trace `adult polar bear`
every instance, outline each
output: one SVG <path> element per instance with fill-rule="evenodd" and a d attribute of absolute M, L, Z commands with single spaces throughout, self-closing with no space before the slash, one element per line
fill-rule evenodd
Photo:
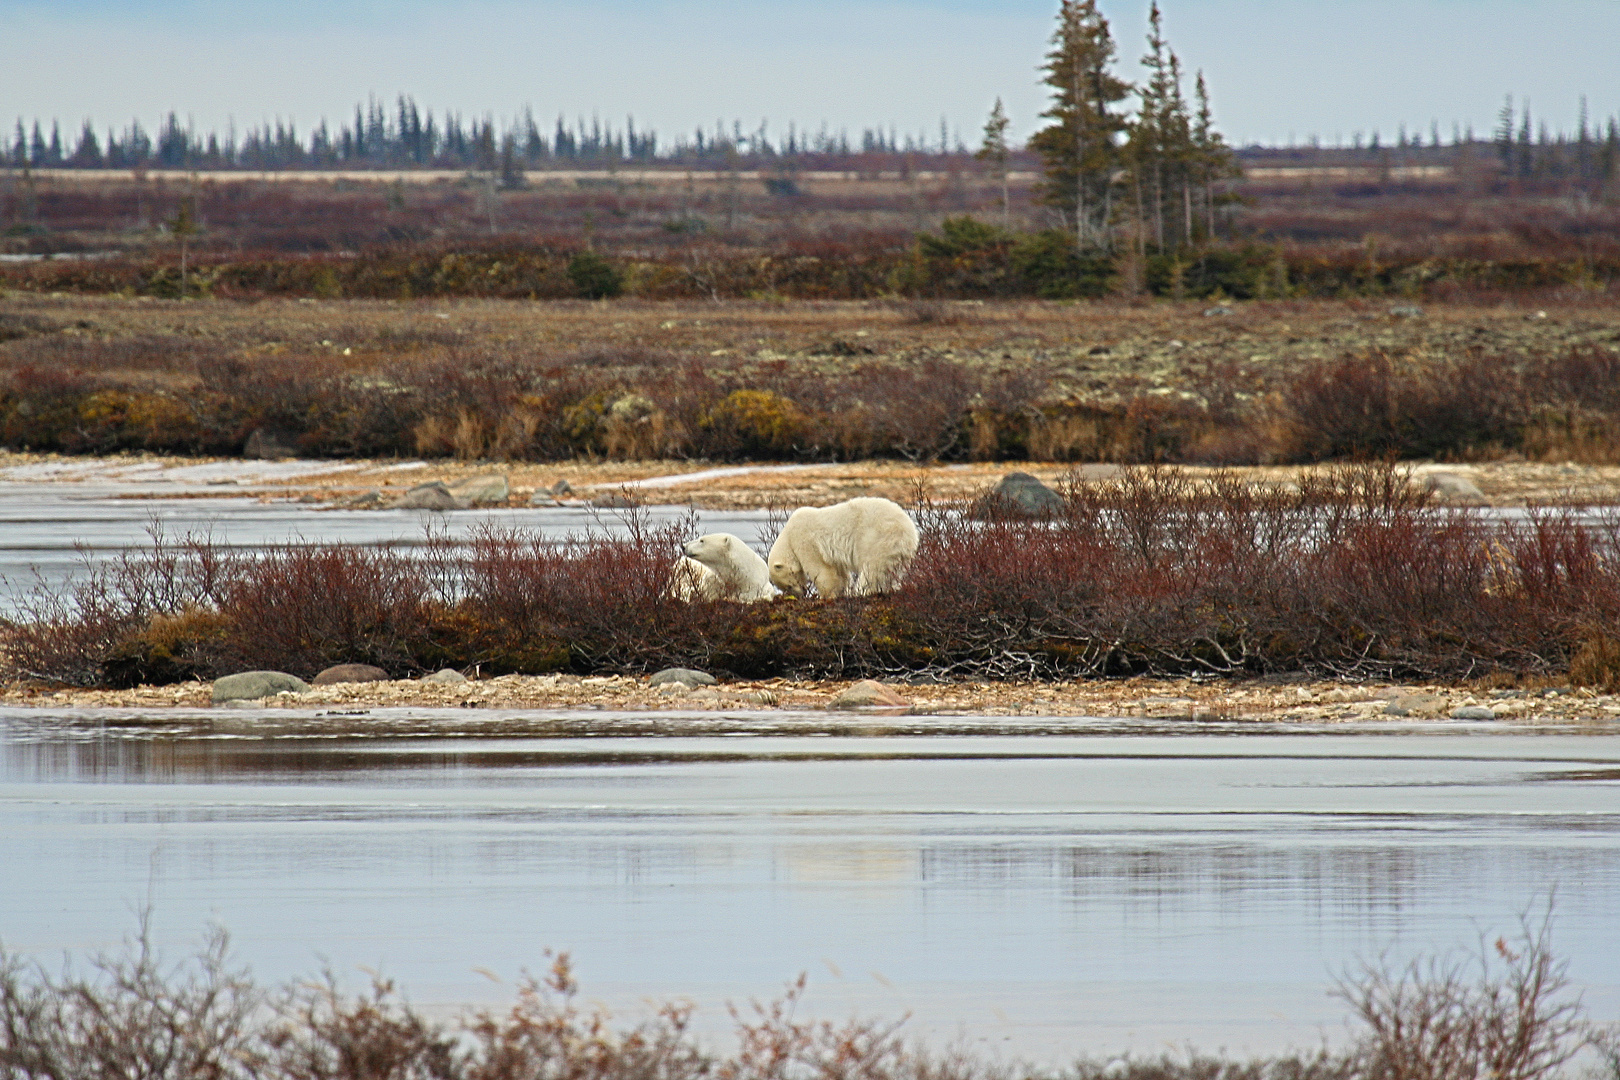
<path fill-rule="evenodd" d="M 670 591 L 677 599 L 732 600 L 749 603 L 773 599 L 781 593 L 770 581 L 766 563 L 740 538 L 728 532 L 702 535 L 684 546 L 685 555 L 677 564 Z"/>
<path fill-rule="evenodd" d="M 862 497 L 824 508 L 802 507 L 792 513 L 770 551 L 769 581 L 784 592 L 803 593 L 807 579 L 823 598 L 877 593 L 896 587 L 917 551 L 920 536 L 913 520 L 899 505 L 885 498 Z"/>

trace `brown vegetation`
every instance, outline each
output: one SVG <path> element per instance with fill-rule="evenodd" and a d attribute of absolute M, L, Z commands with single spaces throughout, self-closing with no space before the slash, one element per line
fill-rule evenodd
<path fill-rule="evenodd" d="M 1200 308 L 1105 305 L 1076 309 L 1048 303 L 710 304 L 535 305 L 495 302 L 437 307 L 391 303 L 202 305 L 59 299 L 4 302 L 0 317 L 0 446 L 81 453 L 132 450 L 235 455 L 260 428 L 306 456 L 409 455 L 541 461 L 580 457 L 819 461 L 888 457 L 910 460 L 1030 460 L 1249 464 L 1369 456 L 1477 458 L 1516 454 L 1549 460 L 1613 461 L 1620 455 L 1620 332 L 1604 309 L 1567 308 L 1546 319 L 1459 307 L 1412 318 L 1357 304 L 1267 304 L 1207 319 Z"/>
<path fill-rule="evenodd" d="M 321 979 L 265 988 L 231 962 L 226 936 L 213 931 L 196 956 L 166 967 L 144 928 L 121 952 L 93 955 L 85 968 L 53 974 L 36 962 L 0 950 L 0 1075 L 17 1080 L 86 1080 L 108 1077 L 238 1080 L 712 1080 L 1003 1080 L 1014 1075 L 1082 1080 L 1469 1080 L 1484 1075 L 1516 1080 L 1553 1078 L 1585 1045 L 1595 1047 L 1613 1075 L 1614 1035 L 1588 1022 L 1542 925 L 1462 959 L 1421 957 L 1399 971 L 1378 963 L 1347 975 L 1338 988 L 1361 1024 L 1348 1048 L 1241 1062 L 1197 1054 L 1106 1061 L 1083 1058 L 1061 1071 L 991 1062 L 962 1051 L 941 1053 L 905 1040 L 902 1024 L 860 1019 L 831 1024 L 798 1016 L 806 981 L 801 975 L 775 1001 L 732 1010 L 735 1043 L 724 1051 L 703 1045 L 690 1028 L 691 1007 L 669 1003 L 635 1025 L 616 1026 L 602 1007 L 585 1007 L 567 955 L 552 957 L 543 977 L 524 976 L 509 1008 L 472 1011 L 453 1021 L 434 1020 L 416 1009 L 381 975 L 364 992 L 348 992 L 329 971 Z"/>
<path fill-rule="evenodd" d="M 1583 523 L 1572 510 L 1538 510 L 1523 521 L 1496 521 L 1433 506 L 1390 469 L 1361 468 L 1305 479 L 1297 489 L 1246 484 L 1221 475 L 1204 484 L 1158 470 L 1133 471 L 1105 484 L 1069 483 L 1058 519 L 974 521 L 924 505 L 922 546 L 904 585 L 891 595 L 865 600 L 685 603 L 664 596 L 668 575 L 691 523 L 652 527 L 632 511 L 627 538 L 588 534 L 557 544 L 520 532 L 485 530 L 464 547 L 434 539 L 416 554 L 334 545 L 291 546 L 259 555 L 231 553 L 198 539 L 156 540 L 152 549 L 101 565 L 64 590 L 39 590 L 0 635 L 8 676 L 80 685 L 128 685 L 266 667 L 307 676 L 334 662 L 372 663 L 398 675 L 454 666 L 490 672 L 638 673 L 685 665 L 742 677 L 1061 678 L 1150 674 L 1246 676 L 1309 671 L 1349 678 L 1462 678 L 1566 671 L 1574 657 L 1597 672 L 1613 667 L 1592 629 L 1620 626 L 1620 520 L 1612 514 Z"/>

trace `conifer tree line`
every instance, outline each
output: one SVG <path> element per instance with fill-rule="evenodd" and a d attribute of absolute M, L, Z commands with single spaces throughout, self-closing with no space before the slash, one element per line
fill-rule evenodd
<path fill-rule="evenodd" d="M 620 128 L 596 118 L 568 120 L 559 115 L 553 124 L 542 126 L 528 107 L 514 120 L 501 126 L 491 117 L 467 118 L 450 111 L 437 116 L 402 94 L 391 109 L 376 99 L 356 108 L 352 120 L 333 128 L 324 120 L 304 134 L 291 122 L 266 123 L 239 133 L 196 132 L 170 111 L 153 136 L 137 120 L 121 131 L 108 128 L 103 136 L 88 119 L 74 138 L 64 134 L 59 123 L 18 120 L 2 158 L 15 168 L 159 168 L 192 169 L 454 168 L 506 170 L 570 163 L 724 162 L 815 155 L 844 157 L 859 153 L 966 154 L 965 146 L 942 119 L 939 132 L 903 133 L 893 126 L 865 128 L 856 140 L 845 130 L 806 131 L 791 123 L 785 133 L 772 133 L 767 122 L 746 129 L 740 121 L 719 122 L 668 142 L 630 116 Z"/>

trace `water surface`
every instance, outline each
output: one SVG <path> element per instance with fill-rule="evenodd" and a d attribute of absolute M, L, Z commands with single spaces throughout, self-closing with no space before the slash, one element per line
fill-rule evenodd
<path fill-rule="evenodd" d="M 640 999 L 688 996 L 719 1026 L 723 1001 L 766 995 L 808 970 L 815 1013 L 913 1014 L 918 1033 L 969 1039 L 1043 1058 L 1192 1041 L 1205 1048 L 1272 1049 L 1341 1034 L 1341 1005 L 1327 996 L 1333 974 L 1358 956 L 1449 948 L 1511 927 L 1519 913 L 1557 887 L 1557 942 L 1599 1014 L 1614 1015 L 1620 994 L 1620 738 L 1610 734 L 1454 727 L 1297 730 L 1098 721 L 1064 737 L 436 738 L 261 738 L 47 723 L 0 716 L 0 934 L 11 948 L 39 954 L 111 944 L 132 925 L 131 904 L 150 902 L 159 941 L 179 949 L 211 918 L 232 930 L 240 953 L 266 979 L 310 973 L 325 958 L 358 985 L 362 966 L 386 970 L 426 1004 L 501 1000 L 507 991 L 474 968 L 511 978 L 551 948 L 571 951 L 588 994 L 632 1012 Z"/>

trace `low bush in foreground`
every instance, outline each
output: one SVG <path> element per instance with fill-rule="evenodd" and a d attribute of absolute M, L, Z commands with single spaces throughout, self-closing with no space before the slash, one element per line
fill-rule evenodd
<path fill-rule="evenodd" d="M 214 931 L 196 957 L 166 966 L 143 930 L 121 953 L 94 955 L 82 971 L 67 964 L 59 975 L 0 948 L 0 1079 L 15 1080 L 785 1080 L 1258 1080 L 1537 1080 L 1557 1076 L 1586 1046 L 1594 1049 L 1607 1077 L 1616 1077 L 1616 1034 L 1588 1022 L 1546 935 L 1527 923 L 1519 935 L 1468 955 L 1417 959 L 1404 968 L 1380 962 L 1346 974 L 1337 989 L 1360 1024 L 1348 1048 L 1243 1061 L 1197 1055 L 1081 1060 L 1061 1070 L 994 1061 L 960 1050 L 945 1054 L 904 1039 L 901 1024 L 858 1019 L 837 1023 L 801 1019 L 796 1012 L 806 984 L 802 975 L 774 1002 L 731 1009 L 735 1036 L 724 1051 L 706 1045 L 690 1030 L 691 1006 L 667 1004 L 637 1025 L 616 1027 L 604 1009 L 584 1007 L 567 956 L 554 957 L 544 977 L 524 976 L 509 1009 L 474 1011 L 447 1022 L 422 1014 L 380 976 L 366 992 L 350 993 L 332 976 L 266 988 L 231 963 L 224 932 Z"/>
<path fill-rule="evenodd" d="M 680 602 L 665 595 L 671 567 L 696 520 L 657 527 L 631 512 L 626 535 L 588 534 L 557 542 L 532 533 L 485 530 L 463 545 L 436 538 L 411 552 L 328 544 L 243 554 L 196 539 L 168 540 L 98 565 L 64 590 L 37 589 L 0 633 L 6 676 L 81 685 L 131 685 L 268 667 L 306 676 L 341 661 L 375 664 L 399 676 L 450 666 L 505 672 L 643 673 L 678 664 L 744 677 L 1035 678 L 1170 675 L 1243 676 L 1299 671 L 1350 678 L 1460 678 L 1557 673 L 1571 669 L 1601 685 L 1620 667 L 1620 517 L 1553 508 L 1505 521 L 1429 504 L 1396 469 L 1357 466 L 1291 487 L 1247 484 L 1223 475 L 1203 484 L 1155 468 L 1134 470 L 1107 484 L 1067 483 L 1063 513 L 1048 520 L 969 520 L 954 510 L 920 504 L 922 547 L 902 587 L 883 597 L 755 603 Z"/>

